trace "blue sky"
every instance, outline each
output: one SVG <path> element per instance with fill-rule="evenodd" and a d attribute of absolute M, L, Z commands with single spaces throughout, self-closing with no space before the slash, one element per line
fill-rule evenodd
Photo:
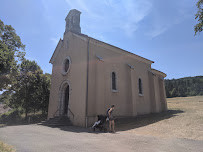
<path fill-rule="evenodd" d="M 49 62 L 50 59 L 59 39 L 63 38 L 63 34 L 65 30 L 65 19 L 70 9 L 75 8 L 81 11 L 81 27 L 82 33 L 86 34 L 92 37 L 111 44 L 154 61 L 156 62 L 151 67 L 162 71 L 167 74 L 167 79 L 178 78 L 190 76 L 203 75 L 203 33 L 194 37 L 194 26 L 197 22 L 194 18 L 197 10 L 195 5 L 197 1 L 191 0 L 172 0 L 168 1 L 162 0 L 1 0 L 0 11 L 0 18 L 5 24 L 13 26 L 16 30 L 17 34 L 21 37 L 22 41 L 26 46 L 26 57 L 31 60 L 35 60 L 40 65 L 44 72 L 52 73 L 52 66 Z"/>

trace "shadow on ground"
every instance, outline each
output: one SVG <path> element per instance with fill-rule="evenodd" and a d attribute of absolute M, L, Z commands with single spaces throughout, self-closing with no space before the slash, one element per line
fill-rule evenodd
<path fill-rule="evenodd" d="M 168 111 L 160 113 L 153 114 L 149 114 L 133 117 L 118 117 L 115 121 L 116 127 L 116 131 L 124 131 L 134 129 L 145 126 L 155 123 L 159 121 L 171 118 L 176 116 L 180 113 L 181 113 L 185 112 L 181 110 L 168 110 Z M 95 134 L 101 133 L 105 133 L 97 130 L 95 132 L 90 128 L 85 128 L 72 126 L 54 127 L 52 125 L 52 128 L 59 128 L 64 131 L 74 132 L 79 133 L 83 132 L 92 133 L 97 133 Z M 107 129 L 108 127 L 108 122 L 105 125 Z M 51 127 L 50 125 L 49 127 Z"/>
<path fill-rule="evenodd" d="M 116 121 L 116 130 L 119 131 L 124 131 L 129 130 L 146 126 L 157 122 L 163 120 L 171 118 L 176 116 L 181 113 L 184 113 L 184 111 L 180 110 L 168 110 L 168 111 L 160 113 L 158 113 L 142 115 L 136 117 L 120 118 Z"/>
<path fill-rule="evenodd" d="M 10 126 L 26 125 L 27 125 L 39 123 L 40 122 L 46 120 L 47 116 L 48 115 L 40 114 L 30 115 L 26 118 L 28 119 L 26 119 L 20 115 L 15 113 L 13 113 L 9 115 L 3 114 L 0 116 L 0 129 L 1 127 Z"/>

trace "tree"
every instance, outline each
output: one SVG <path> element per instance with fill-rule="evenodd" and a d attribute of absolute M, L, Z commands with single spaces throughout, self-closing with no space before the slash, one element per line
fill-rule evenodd
<path fill-rule="evenodd" d="M 16 33 L 14 28 L 10 25 L 4 25 L 4 24 L 0 19 L 0 91 L 7 88 L 9 84 L 11 84 L 13 79 L 14 79 L 18 71 L 17 69 L 18 69 L 17 63 L 23 59 L 25 54 L 24 50 L 25 46 L 22 43 L 20 38 Z"/>
<path fill-rule="evenodd" d="M 0 102 L 4 103 L 10 107 L 17 110 L 18 109 L 25 113 L 26 119 L 30 112 L 36 112 L 41 111 L 43 115 L 48 113 L 48 106 L 50 87 L 50 74 L 44 74 L 39 65 L 34 61 L 29 61 L 24 58 L 25 54 L 25 47 L 22 43 L 20 37 L 16 33 L 13 27 L 9 25 L 5 25 L 0 19 L 0 91 L 4 90 L 3 94 L 0 95 Z"/>
<path fill-rule="evenodd" d="M 197 23 L 194 28 L 195 34 L 195 35 L 199 32 L 200 33 L 203 29 L 203 0 L 199 0 L 196 5 L 198 9 L 197 13 L 195 15 L 195 19 L 199 20 L 198 21 L 198 25 Z"/>
<path fill-rule="evenodd" d="M 11 99 L 10 102 L 10 106 L 14 108 L 22 108 L 22 109 L 25 113 L 27 119 L 27 117 L 28 113 L 32 111 L 33 108 L 36 108 L 36 104 L 35 103 L 37 100 L 37 94 L 39 91 L 39 87 L 40 83 L 38 83 L 38 81 L 37 76 L 43 73 L 42 72 L 42 71 L 35 61 L 31 61 L 24 59 L 20 65 L 20 73 L 18 74 L 16 83 L 13 84 L 11 89 L 13 90 L 13 94 Z"/>
<path fill-rule="evenodd" d="M 176 88 L 173 88 L 173 89 L 170 94 L 171 94 L 171 97 L 177 97 L 178 96 Z"/>
<path fill-rule="evenodd" d="M 17 81 L 12 85 L 11 90 L 13 90 L 13 92 L 9 101 L 10 101 L 9 106 L 16 109 L 22 109 L 25 114 L 25 115 L 27 119 L 28 114 L 32 112 L 37 113 L 35 112 L 41 111 L 43 115 L 47 114 L 48 110 L 49 95 L 50 89 L 50 74 L 43 74 L 42 70 L 41 69 L 37 64 L 35 61 L 31 61 L 24 59 L 22 63 L 20 65 L 20 71 L 17 77 Z"/>
<path fill-rule="evenodd" d="M 199 76 L 195 77 L 188 77 L 179 79 L 165 80 L 165 84 L 166 96 L 169 97 L 173 97 L 177 96 L 182 97 L 189 96 L 202 95 L 203 93 L 203 76 Z"/>
<path fill-rule="evenodd" d="M 42 114 L 48 113 L 49 96 L 50 92 L 51 76 L 50 74 L 46 73 L 42 75 L 41 76 L 41 89 L 39 97 L 41 97 L 41 101 L 40 105 L 42 112 Z"/>

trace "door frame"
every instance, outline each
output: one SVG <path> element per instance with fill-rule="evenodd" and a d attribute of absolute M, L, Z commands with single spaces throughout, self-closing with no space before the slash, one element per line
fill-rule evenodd
<path fill-rule="evenodd" d="M 64 80 L 66 81 L 63 81 L 59 89 L 59 106 L 58 104 L 59 114 L 60 116 L 65 114 L 63 113 L 64 111 L 65 105 L 64 107 L 65 99 L 65 94 L 67 86 L 69 86 L 69 97 L 68 108 L 70 104 L 70 92 L 71 88 L 70 83 L 68 80 Z M 66 116 L 68 116 L 68 109 L 67 112 Z"/>

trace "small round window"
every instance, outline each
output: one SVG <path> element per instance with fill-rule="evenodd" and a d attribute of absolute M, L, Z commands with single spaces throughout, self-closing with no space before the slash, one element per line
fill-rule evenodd
<path fill-rule="evenodd" d="M 67 74 L 70 68 L 70 63 L 71 65 L 70 58 L 71 57 L 67 57 L 64 61 L 63 64 L 63 68 L 62 72 L 64 75 Z"/>

